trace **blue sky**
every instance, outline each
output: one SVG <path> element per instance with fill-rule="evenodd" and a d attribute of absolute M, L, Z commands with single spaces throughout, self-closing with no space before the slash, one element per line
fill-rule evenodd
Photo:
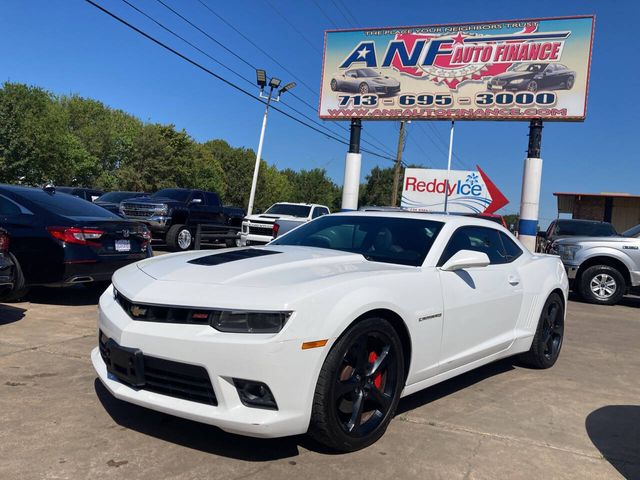
<path fill-rule="evenodd" d="M 638 79 L 640 71 L 632 28 L 625 27 L 640 14 L 640 2 L 554 1 L 521 2 L 507 1 L 445 1 L 275 0 L 203 1 L 292 72 L 294 78 L 203 7 L 198 0 L 163 0 L 253 65 L 260 66 L 285 81 L 297 80 L 296 94 L 315 107 L 318 97 L 300 83 L 319 91 L 324 30 L 332 28 L 395 26 L 543 17 L 595 13 L 597 17 L 586 122 L 580 123 L 547 123 L 543 132 L 542 155 L 544 160 L 540 221 L 544 227 L 556 214 L 554 191 L 600 192 L 626 192 L 640 194 L 637 136 Z M 0 79 L 37 85 L 59 94 L 74 93 L 99 100 L 151 122 L 172 123 L 187 130 L 198 141 L 220 137 L 231 144 L 256 149 L 262 114 L 262 106 L 141 37 L 81 0 L 1 0 L 0 28 L 5 40 L 0 45 Z M 480 164 L 511 202 L 502 212 L 518 211 L 522 172 L 527 143 L 527 122 L 457 122 L 455 136 L 456 168 Z M 346 148 L 273 112 L 269 121 L 263 158 L 281 168 L 326 168 L 333 179 L 341 184 Z M 411 123 L 404 158 L 409 163 L 446 168 L 447 122 Z M 253 80 L 255 71 L 175 16 L 155 0 L 129 0 L 240 74 Z M 236 78 L 205 56 L 166 33 L 119 0 L 98 0 L 102 5 L 231 80 Z M 365 139 L 382 142 L 391 153 L 396 149 L 398 122 L 368 123 L 364 125 Z M 392 162 L 363 154 L 363 177 L 374 165 L 389 166 Z M 291 96 L 285 101 L 317 120 L 318 114 Z M 336 125 L 327 125 L 343 137 L 348 135 Z"/>

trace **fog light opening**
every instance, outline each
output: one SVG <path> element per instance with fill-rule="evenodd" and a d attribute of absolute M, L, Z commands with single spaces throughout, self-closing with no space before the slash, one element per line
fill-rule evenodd
<path fill-rule="evenodd" d="M 238 392 L 241 402 L 247 407 L 268 409 L 273 410 L 278 410 L 278 408 L 274 397 L 268 386 L 262 382 L 233 378 L 234 384 Z"/>

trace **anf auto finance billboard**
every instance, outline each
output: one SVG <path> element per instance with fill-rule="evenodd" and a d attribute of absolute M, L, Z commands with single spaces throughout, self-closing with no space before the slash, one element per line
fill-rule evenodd
<path fill-rule="evenodd" d="M 447 211 L 459 213 L 493 213 L 507 204 L 508 200 L 504 196 L 481 168 L 477 166 L 477 171 L 450 171 L 447 184 L 447 170 L 442 170 L 411 168 L 405 169 L 401 207 L 412 210 L 436 212 L 444 212 L 445 190 L 447 194 Z"/>
<path fill-rule="evenodd" d="M 536 118 L 551 120 L 583 120 L 585 116 L 594 23 L 594 16 L 574 17 L 431 26 L 335 31 L 326 31 L 321 92 L 320 118 L 337 120 L 354 118 L 381 119 L 526 120 Z"/>

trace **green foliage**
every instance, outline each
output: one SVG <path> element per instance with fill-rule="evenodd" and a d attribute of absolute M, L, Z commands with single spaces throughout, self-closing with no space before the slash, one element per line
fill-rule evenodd
<path fill-rule="evenodd" d="M 198 188 L 218 192 L 225 204 L 247 207 L 256 158 L 255 152 L 250 149 L 233 147 L 223 140 L 214 140 L 198 143 L 184 131 L 179 131 L 172 125 L 150 124 L 120 110 L 113 109 L 98 101 L 76 96 L 57 96 L 40 88 L 7 82 L 0 89 L 0 183 L 19 183 L 29 185 L 41 185 L 51 181 L 58 185 L 89 186 L 112 190 L 132 190 L 149 192 L 168 187 Z M 333 210 L 340 210 L 341 190 L 328 176 L 324 169 L 294 171 L 290 169 L 280 170 L 261 159 L 259 179 L 256 192 L 255 208 L 262 210 L 279 201 L 318 203 L 329 206 Z M 391 196 L 393 169 L 374 167 L 361 189 L 361 204 L 366 205 L 389 205 Z"/>

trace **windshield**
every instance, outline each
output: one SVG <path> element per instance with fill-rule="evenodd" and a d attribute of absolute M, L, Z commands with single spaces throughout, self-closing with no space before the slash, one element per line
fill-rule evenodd
<path fill-rule="evenodd" d="M 297 217 L 308 217 L 312 206 L 303 205 L 283 204 L 273 204 L 264 214 L 289 215 Z"/>
<path fill-rule="evenodd" d="M 281 245 L 304 246 L 330 249 L 360 254 L 367 260 L 381 262 L 415 266 L 421 266 L 443 224 L 439 222 L 421 219 L 367 216 L 329 215 L 321 217 L 294 230 L 271 243 L 271 245 Z"/>
<path fill-rule="evenodd" d="M 190 190 L 180 189 L 162 189 L 151 195 L 151 198 L 167 198 L 181 202 L 186 202 L 190 194 Z"/>
<path fill-rule="evenodd" d="M 555 234 L 559 236 L 590 236 L 601 237 L 616 236 L 618 235 L 614 228 L 611 224 L 604 222 L 591 222 L 559 221 L 557 225 Z"/>
<path fill-rule="evenodd" d="M 523 72 L 539 72 L 543 70 L 548 65 L 546 64 L 521 64 L 514 68 L 514 71 Z"/>
<path fill-rule="evenodd" d="M 102 195 L 96 199 L 96 202 L 107 202 L 118 203 L 122 201 L 127 199 L 132 198 L 143 195 L 142 193 L 132 192 L 109 192 Z"/>
<path fill-rule="evenodd" d="M 38 189 L 21 191 L 20 195 L 29 201 L 52 213 L 70 218 L 93 217 L 105 218 L 106 219 L 119 218 L 107 210 L 88 201 L 65 193 L 58 192 L 50 194 Z"/>
<path fill-rule="evenodd" d="M 379 73 L 374 70 L 370 68 L 359 69 L 360 75 L 362 77 L 376 77 L 381 76 Z"/>
<path fill-rule="evenodd" d="M 640 237 L 640 224 L 639 224 L 622 233 L 623 236 L 628 237 Z"/>

